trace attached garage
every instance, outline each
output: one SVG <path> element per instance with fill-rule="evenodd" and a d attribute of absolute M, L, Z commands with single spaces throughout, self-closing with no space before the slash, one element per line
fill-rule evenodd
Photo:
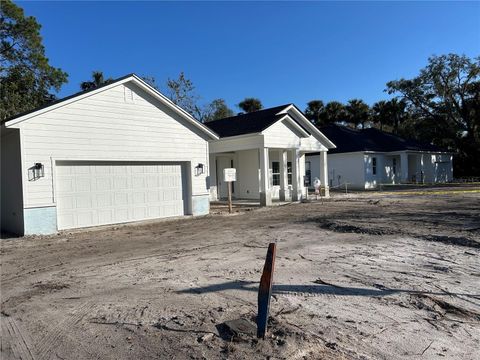
<path fill-rule="evenodd" d="M 177 163 L 114 162 L 80 162 L 63 161 L 57 162 L 56 171 L 56 186 L 58 230 L 101 225 L 185 215 L 188 197 L 185 165 Z"/>
<path fill-rule="evenodd" d="M 213 132 L 135 75 L 129 75 L 105 86 L 64 99 L 42 109 L 8 120 L 2 124 L 2 154 L 1 223 L 3 231 L 21 234 L 48 234 L 61 230 L 187 215 L 201 215 L 209 213 L 208 165 L 208 141 L 219 138 Z"/>

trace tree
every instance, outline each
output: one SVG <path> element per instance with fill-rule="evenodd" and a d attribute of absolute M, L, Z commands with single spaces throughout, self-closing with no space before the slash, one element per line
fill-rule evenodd
<path fill-rule="evenodd" d="M 307 107 L 305 110 L 305 116 L 315 125 L 319 127 L 325 125 L 325 107 L 323 101 L 319 100 L 313 100 L 307 103 Z"/>
<path fill-rule="evenodd" d="M 228 107 L 224 99 L 215 99 L 208 105 L 202 122 L 206 122 L 234 116 L 234 112 Z"/>
<path fill-rule="evenodd" d="M 346 120 L 346 115 L 345 106 L 341 103 L 337 101 L 332 101 L 328 103 L 327 103 L 325 107 L 325 118 L 326 118 L 325 122 L 329 124 L 344 121 Z"/>
<path fill-rule="evenodd" d="M 199 97 L 195 92 L 195 87 L 190 79 L 186 78 L 184 73 L 182 70 L 176 80 L 168 78 L 167 82 L 167 86 L 168 96 L 172 102 L 179 106 L 198 119 L 201 120 L 199 115 L 203 112 L 197 104 Z"/>
<path fill-rule="evenodd" d="M 256 98 L 245 98 L 243 101 L 238 104 L 238 107 L 244 111 L 248 113 L 260 110 L 264 107 L 263 106 L 260 100 Z"/>
<path fill-rule="evenodd" d="M 2 120 L 20 113 L 43 105 L 55 99 L 55 95 L 51 93 L 51 89 L 58 91 L 67 80 L 68 75 L 60 69 L 51 66 L 45 55 L 45 51 L 40 34 L 41 26 L 33 16 L 26 17 L 22 9 L 9 0 L 3 0 L 0 9 L 0 119 Z"/>
<path fill-rule="evenodd" d="M 110 78 L 105 79 L 102 71 L 93 71 L 92 74 L 92 80 L 83 82 L 80 84 L 80 88 L 84 91 L 90 90 L 99 87 L 99 86 L 111 83 L 115 80 L 114 79 Z"/>
<path fill-rule="evenodd" d="M 405 101 L 394 98 L 388 101 L 382 100 L 377 102 L 372 106 L 371 111 L 372 121 L 377 124 L 382 131 L 385 125 L 393 127 L 393 133 L 398 134 L 400 124 L 408 118 L 409 114 L 407 111 L 407 105 Z"/>
<path fill-rule="evenodd" d="M 365 127 L 365 123 L 370 120 L 370 111 L 369 107 L 363 100 L 357 99 L 350 99 L 348 103 L 345 108 L 347 121 L 355 127 L 361 125 L 362 129 Z"/>
<path fill-rule="evenodd" d="M 416 123 L 424 128 L 422 140 L 426 140 L 441 145 L 448 144 L 458 153 L 454 163 L 458 175 L 480 175 L 480 126 L 479 122 L 480 96 L 480 57 L 471 59 L 464 55 L 449 54 L 429 57 L 427 66 L 420 70 L 420 74 L 412 79 L 401 79 L 388 82 L 386 91 L 391 94 L 399 94 L 415 114 Z"/>
<path fill-rule="evenodd" d="M 390 123 L 390 117 L 388 109 L 387 101 L 383 100 L 380 100 L 372 105 L 371 109 L 373 122 L 377 125 L 379 125 L 380 130 L 383 130 L 384 125 L 386 125 Z"/>

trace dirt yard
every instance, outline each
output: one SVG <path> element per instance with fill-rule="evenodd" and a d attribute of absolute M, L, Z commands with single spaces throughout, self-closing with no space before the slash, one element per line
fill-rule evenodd
<path fill-rule="evenodd" d="M 241 209 L 232 216 L 216 211 L 206 217 L 128 225 L 41 237 L 1 240 L 1 359 L 8 359 L 257 359 L 480 359 L 480 193 L 454 193 L 449 194 L 411 195 L 369 193 L 346 197 L 338 195 L 327 201 L 288 205 L 265 209 Z M 257 303 L 256 292 L 269 241 L 278 243 L 270 326 L 267 339 L 259 341 L 253 336 L 231 333 L 223 322 L 241 318 L 254 321 Z"/>

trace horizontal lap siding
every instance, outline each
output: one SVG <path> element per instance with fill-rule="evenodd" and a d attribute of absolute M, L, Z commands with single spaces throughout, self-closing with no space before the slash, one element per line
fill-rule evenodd
<path fill-rule="evenodd" d="M 48 205 L 54 203 L 51 159 L 64 160 L 99 160 L 158 161 L 191 162 L 194 168 L 198 163 L 207 164 L 207 142 L 189 128 L 181 118 L 138 89 L 131 87 L 134 92 L 134 100 L 129 102 L 125 100 L 125 85 L 120 85 L 109 90 L 56 109 L 28 120 L 21 124 L 21 131 L 23 151 L 23 170 L 26 177 L 29 169 L 36 161 L 45 164 L 45 177 L 36 181 L 25 181 L 25 207 Z M 192 173 L 192 195 L 207 194 L 205 174 L 198 176 Z"/>
<path fill-rule="evenodd" d="M 300 138 L 288 127 L 282 122 L 276 123 L 267 129 L 263 132 L 264 136 L 265 147 L 280 148 L 298 148 L 300 145 Z"/>

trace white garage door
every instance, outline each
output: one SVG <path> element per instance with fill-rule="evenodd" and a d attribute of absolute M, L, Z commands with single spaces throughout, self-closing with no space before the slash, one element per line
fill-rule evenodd
<path fill-rule="evenodd" d="M 182 176 L 182 164 L 156 163 L 121 162 L 57 162 L 56 171 L 56 186 L 58 229 L 66 229 L 118 223 L 165 217 L 184 215 L 185 183 L 185 176 Z"/>

